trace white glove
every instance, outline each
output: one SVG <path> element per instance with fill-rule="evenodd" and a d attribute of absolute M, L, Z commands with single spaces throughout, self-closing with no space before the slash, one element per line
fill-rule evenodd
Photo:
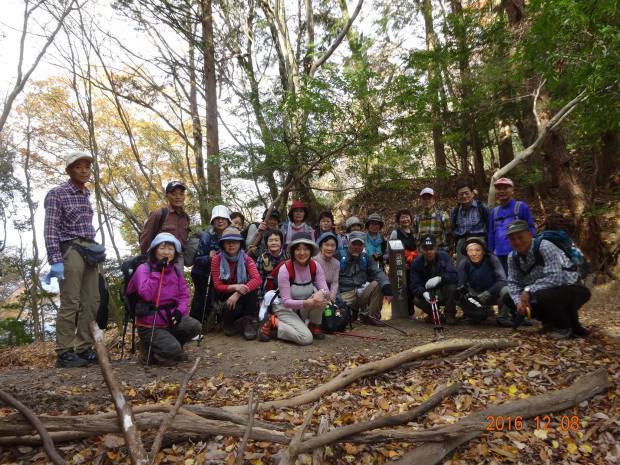
<path fill-rule="evenodd" d="M 428 280 L 425 285 L 426 289 L 433 289 L 437 287 L 441 282 L 442 280 L 441 276 L 437 276 Z"/>
<path fill-rule="evenodd" d="M 427 291 L 423 293 L 423 296 L 425 300 L 429 303 L 430 303 L 431 299 L 430 293 Z"/>

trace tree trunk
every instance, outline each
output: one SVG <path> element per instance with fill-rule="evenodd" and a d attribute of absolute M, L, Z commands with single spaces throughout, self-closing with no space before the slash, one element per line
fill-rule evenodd
<path fill-rule="evenodd" d="M 204 58 L 204 83 L 206 99 L 207 145 L 207 181 L 209 202 L 212 203 L 220 201 L 222 197 L 221 188 L 221 181 L 219 155 L 218 114 L 215 57 L 212 6 L 212 0 L 202 0 L 202 42 Z"/>
<path fill-rule="evenodd" d="M 502 167 L 512 161 L 514 157 L 514 151 L 512 141 L 512 127 L 510 123 L 504 120 L 500 120 L 498 124 L 498 138 L 499 166 Z"/>
<path fill-rule="evenodd" d="M 429 65 L 428 70 L 429 92 L 431 92 L 431 116 L 433 123 L 432 134 L 436 169 L 440 175 L 447 176 L 447 166 L 444 142 L 443 141 L 443 128 L 441 116 L 439 96 L 439 89 L 442 85 L 440 70 L 434 58 L 433 62 Z M 422 7 L 422 11 L 425 25 L 427 50 L 431 53 L 435 52 L 437 48 L 437 38 L 434 29 L 432 11 L 432 5 L 430 0 L 423 0 Z"/>
<path fill-rule="evenodd" d="M 192 148 L 194 155 L 198 196 L 201 220 L 201 224 L 205 225 L 209 224 L 208 193 L 207 182 L 205 177 L 205 173 L 203 151 L 203 142 L 202 129 L 198 104 L 197 92 L 198 86 L 195 65 L 195 50 L 194 41 L 189 41 L 189 68 L 190 88 L 189 99 L 192 122 L 192 133 L 193 141 Z"/>
<path fill-rule="evenodd" d="M 620 139 L 618 130 L 607 130 L 601 136 L 601 150 L 595 155 L 596 181 L 596 186 L 600 189 L 608 188 L 613 184 L 619 184 L 618 175 L 620 171 Z"/>

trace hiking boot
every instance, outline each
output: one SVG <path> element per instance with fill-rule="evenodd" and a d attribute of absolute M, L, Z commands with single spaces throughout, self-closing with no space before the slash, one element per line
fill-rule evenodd
<path fill-rule="evenodd" d="M 578 323 L 573 329 L 573 334 L 577 337 L 585 337 L 589 336 L 590 332 L 589 330 L 588 330 L 580 324 Z"/>
<path fill-rule="evenodd" d="M 253 319 L 248 319 L 245 323 L 244 327 L 243 328 L 243 335 L 244 339 L 248 340 L 252 340 L 256 339 L 258 333 L 257 328 L 257 321 Z"/>
<path fill-rule="evenodd" d="M 556 328 L 550 333 L 550 337 L 555 340 L 560 340 L 569 338 L 572 336 L 573 332 L 571 328 Z"/>
<path fill-rule="evenodd" d="M 226 336 L 230 337 L 235 335 L 238 334 L 239 330 L 238 325 L 237 327 L 236 322 L 231 320 L 225 319 L 223 322 L 223 331 Z"/>
<path fill-rule="evenodd" d="M 172 367 L 177 365 L 180 360 L 176 360 L 159 355 L 151 352 L 150 356 L 149 365 L 154 365 L 168 367 Z M 142 364 L 147 365 L 147 360 L 148 352 L 141 352 L 141 360 Z"/>
<path fill-rule="evenodd" d="M 315 324 L 311 322 L 308 324 L 308 328 L 312 334 L 313 335 L 313 339 L 320 340 L 326 339 L 325 338 L 325 334 L 322 332 L 320 327 Z"/>
<path fill-rule="evenodd" d="M 88 361 L 82 358 L 72 351 L 67 351 L 57 355 L 56 368 L 63 368 L 84 367 L 90 364 Z"/>
<path fill-rule="evenodd" d="M 85 360 L 90 364 L 97 363 L 98 360 L 96 352 L 91 348 L 90 348 L 76 354 L 80 357 Z"/>
<path fill-rule="evenodd" d="M 277 332 L 278 320 L 275 315 L 271 314 L 266 317 L 262 322 L 260 328 L 258 332 L 258 337 L 261 342 L 266 342 L 272 339 L 277 337 Z"/>

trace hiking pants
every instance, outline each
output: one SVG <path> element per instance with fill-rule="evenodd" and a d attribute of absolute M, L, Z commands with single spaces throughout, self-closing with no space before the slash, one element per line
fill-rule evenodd
<path fill-rule="evenodd" d="M 205 276 L 197 274 L 192 274 L 191 276 L 194 286 L 194 291 L 190 309 L 190 316 L 195 319 L 201 322 L 203 321 L 203 314 L 205 322 L 210 312 L 210 302 L 206 302 L 207 306 L 205 308 L 205 301 L 207 290 L 208 276 Z M 212 283 L 209 291 L 210 297 L 209 301 L 213 299 L 213 285 Z"/>
<path fill-rule="evenodd" d="M 577 328 L 579 325 L 578 310 L 590 299 L 591 295 L 590 290 L 582 284 L 574 284 L 555 287 L 542 290 L 534 293 L 530 300 L 532 309 L 532 316 L 541 321 L 544 325 L 548 325 L 558 329 Z"/>
<path fill-rule="evenodd" d="M 258 319 L 258 299 L 257 295 L 258 291 L 255 290 L 245 295 L 242 295 L 233 309 L 229 309 L 228 307 L 224 307 L 222 311 L 222 320 L 224 324 L 230 324 L 239 319 L 245 317 L 250 317 L 254 319 Z M 219 301 L 223 303 L 233 294 L 218 294 L 215 295 L 215 300 Z"/>
<path fill-rule="evenodd" d="M 57 343 L 56 350 L 58 354 L 73 350 L 80 352 L 92 347 L 93 343 L 90 332 L 89 326 L 96 318 L 100 300 L 99 289 L 99 272 L 98 267 L 90 267 L 85 264 L 83 258 L 72 246 L 63 254 L 64 264 L 64 279 L 59 282 L 60 294 L 60 307 L 57 314 L 56 323 L 56 339 Z M 79 239 L 74 241 L 80 245 L 87 246 L 91 243 Z"/>
<path fill-rule="evenodd" d="M 380 287 L 378 281 L 371 281 L 364 289 L 360 296 L 357 292 L 357 290 L 353 290 L 341 292 L 341 298 L 349 305 L 353 308 L 358 310 L 360 314 L 367 314 L 372 317 L 379 320 L 381 319 L 381 311 L 383 304 L 383 295 Z"/>
<path fill-rule="evenodd" d="M 182 318 L 181 322 L 174 328 L 162 328 L 156 327 L 154 330 L 150 327 L 138 327 L 138 332 L 144 354 L 148 354 L 149 344 L 152 334 L 152 339 L 151 356 L 157 356 L 161 358 L 172 360 L 180 360 L 183 350 L 183 345 L 199 334 L 201 330 L 201 322 L 189 316 Z"/>
<path fill-rule="evenodd" d="M 281 305 L 275 305 L 273 312 L 278 319 L 277 335 L 278 339 L 287 340 L 299 345 L 309 345 L 313 343 L 313 336 L 306 324 L 304 320 L 308 319 L 317 326 L 320 326 L 322 321 L 323 309 L 315 310 L 309 310 L 303 309 L 298 311 L 287 308 Z"/>
<path fill-rule="evenodd" d="M 445 306 L 445 315 L 454 317 L 456 313 L 456 284 L 450 283 L 440 285 L 437 293 L 438 303 L 438 307 Z M 425 300 L 423 296 L 416 296 L 414 300 L 415 305 L 424 311 L 428 315 L 432 316 L 432 311 L 431 304 Z"/>

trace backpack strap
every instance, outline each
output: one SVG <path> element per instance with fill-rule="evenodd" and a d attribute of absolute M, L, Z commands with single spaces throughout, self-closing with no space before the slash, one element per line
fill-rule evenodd
<path fill-rule="evenodd" d="M 451 228 L 452 226 L 453 230 L 457 228 L 456 227 L 458 223 L 458 217 L 461 209 L 461 205 L 459 204 L 451 210 L 450 218 L 451 222 Z"/>
<path fill-rule="evenodd" d="M 285 266 L 288 272 L 289 276 L 289 281 L 291 285 L 294 283 L 295 277 L 295 272 L 293 263 L 292 259 L 291 259 L 284 261 L 284 266 Z"/>
<path fill-rule="evenodd" d="M 477 205 L 481 221 L 486 225 L 488 222 L 489 211 L 481 201 L 477 201 Z"/>
<path fill-rule="evenodd" d="M 155 234 L 155 236 L 160 233 L 164 225 L 169 213 L 169 209 L 166 207 L 162 207 L 161 210 L 160 220 L 159 221 L 157 230 Z"/>

